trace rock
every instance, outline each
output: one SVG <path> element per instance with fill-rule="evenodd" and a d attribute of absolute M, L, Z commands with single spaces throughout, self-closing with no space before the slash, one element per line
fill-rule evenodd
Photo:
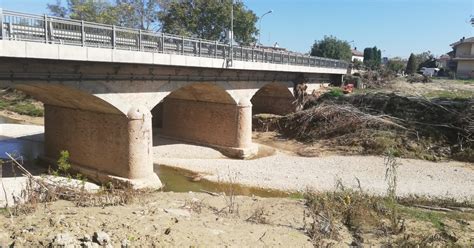
<path fill-rule="evenodd" d="M 129 241 L 127 239 L 123 239 L 121 242 L 121 248 L 128 248 L 129 246 Z"/>
<path fill-rule="evenodd" d="M 101 231 L 96 231 L 98 232 L 94 232 L 94 236 L 93 237 L 95 242 L 96 242 L 100 245 L 105 246 L 103 245 L 111 244 L 110 236 L 105 232 Z"/>
<path fill-rule="evenodd" d="M 54 238 L 52 243 L 51 244 L 52 247 L 74 247 L 75 243 L 76 245 L 76 241 L 75 239 L 71 234 L 67 233 L 58 233 Z"/>
<path fill-rule="evenodd" d="M 99 244 L 89 241 L 88 242 L 84 242 L 80 245 L 84 248 L 98 248 L 100 247 Z"/>
<path fill-rule="evenodd" d="M 88 234 L 84 234 L 82 240 L 84 242 L 91 242 L 92 241 L 92 237 Z"/>

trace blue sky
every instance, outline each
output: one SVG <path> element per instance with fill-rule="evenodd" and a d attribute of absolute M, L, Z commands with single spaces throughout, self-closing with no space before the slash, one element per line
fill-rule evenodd
<path fill-rule="evenodd" d="M 450 44 L 464 36 L 467 37 L 474 36 L 474 28 L 469 23 L 469 19 L 474 13 L 474 0 L 244 0 L 247 6 L 259 16 L 271 9 L 274 13 L 264 16 L 261 25 L 262 29 L 261 42 L 267 44 L 279 43 L 281 47 L 285 47 L 295 51 L 307 52 L 315 40 L 321 39 L 326 35 L 333 35 L 340 39 L 349 41 L 360 50 L 366 47 L 371 47 L 375 45 L 383 51 L 383 56 L 393 57 L 395 56 L 408 57 L 411 51 L 417 53 L 429 50 L 436 55 L 440 55 L 450 51 Z M 0 8 L 24 12 L 42 14 L 47 12 L 46 7 L 47 3 L 55 2 L 55 0 L 0 0 Z"/>

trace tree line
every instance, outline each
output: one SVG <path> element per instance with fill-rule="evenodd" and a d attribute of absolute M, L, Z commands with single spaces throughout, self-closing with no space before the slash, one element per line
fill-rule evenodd
<path fill-rule="evenodd" d="M 66 0 L 64 4 L 61 0 L 57 0 L 55 3 L 46 5 L 51 15 L 55 16 L 81 20 L 155 31 L 160 31 L 172 34 L 189 36 L 197 38 L 213 40 L 225 41 L 226 37 L 226 31 L 230 30 L 231 22 L 231 16 L 232 0 L 115 0 L 115 2 L 107 0 Z M 255 42 L 259 31 L 256 27 L 256 23 L 258 18 L 254 12 L 246 7 L 243 2 L 239 1 L 233 4 L 234 12 L 234 38 L 236 42 L 244 45 L 248 45 Z"/>

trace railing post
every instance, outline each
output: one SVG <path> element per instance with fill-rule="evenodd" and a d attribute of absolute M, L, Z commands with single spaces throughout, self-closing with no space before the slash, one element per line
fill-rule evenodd
<path fill-rule="evenodd" d="M 138 50 L 141 51 L 142 51 L 142 31 L 140 28 L 139 32 L 138 43 Z"/>
<path fill-rule="evenodd" d="M 181 42 L 182 45 L 181 50 L 181 54 L 184 55 L 184 50 L 185 52 L 184 48 L 185 44 L 185 38 L 186 37 L 182 36 L 182 44 Z"/>
<path fill-rule="evenodd" d="M 219 42 L 215 41 L 215 46 L 214 57 L 217 58 L 217 55 L 218 43 Z"/>
<path fill-rule="evenodd" d="M 114 24 L 112 27 L 112 46 L 114 50 L 116 47 L 116 28 Z"/>
<path fill-rule="evenodd" d="M 251 57 L 252 55 L 252 60 L 251 60 L 253 63 L 254 59 L 254 49 L 252 46 Z"/>
<path fill-rule="evenodd" d="M 165 51 L 165 40 L 164 33 L 162 33 L 161 36 L 161 52 L 164 53 Z"/>
<path fill-rule="evenodd" d="M 83 47 L 85 47 L 86 39 L 85 29 L 84 22 L 85 21 L 81 20 L 81 42 Z"/>
<path fill-rule="evenodd" d="M 10 39 L 14 38 L 13 31 L 13 29 L 11 21 L 8 23 L 9 36 L 9 40 Z"/>
<path fill-rule="evenodd" d="M 49 39 L 48 38 L 48 27 L 47 20 L 47 16 L 45 13 L 44 18 L 44 29 L 45 39 L 45 43 L 48 43 Z"/>
<path fill-rule="evenodd" d="M 201 57 L 202 43 L 200 39 L 198 42 L 198 50 L 199 48 L 198 53 L 199 57 Z"/>
<path fill-rule="evenodd" d="M 5 39 L 4 35 L 5 35 L 4 29 L 3 14 L 3 10 L 4 9 L 0 8 L 0 39 L 3 39 L 1 40 Z"/>

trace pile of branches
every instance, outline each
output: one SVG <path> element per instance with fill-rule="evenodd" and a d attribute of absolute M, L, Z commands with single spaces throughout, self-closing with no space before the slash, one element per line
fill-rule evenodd
<path fill-rule="evenodd" d="M 397 119 L 387 115 L 374 115 L 363 112 L 349 104 L 342 105 L 326 103 L 309 109 L 285 116 L 279 120 L 280 131 L 288 137 L 304 141 L 313 141 L 321 139 L 327 139 L 343 135 L 348 133 L 352 133 L 360 129 L 406 129 L 404 126 L 399 124 Z"/>
<path fill-rule="evenodd" d="M 331 147 L 335 146 L 358 147 L 366 154 L 382 154 L 386 148 L 393 147 L 401 152 L 402 156 L 432 160 L 438 160 L 444 158 L 452 158 L 464 161 L 474 162 L 474 99 L 461 100 L 437 99 L 431 100 L 421 97 L 400 95 L 393 93 L 370 93 L 363 95 L 346 95 L 338 97 L 323 97 L 305 102 L 304 110 L 279 118 L 266 118 L 262 126 L 268 129 L 276 129 L 285 136 L 305 142 L 323 141 Z"/>

